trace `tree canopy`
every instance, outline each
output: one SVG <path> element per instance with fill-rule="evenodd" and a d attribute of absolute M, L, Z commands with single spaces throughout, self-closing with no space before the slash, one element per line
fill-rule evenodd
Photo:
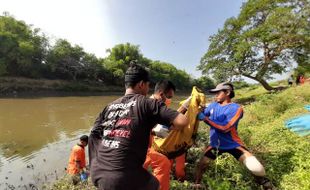
<path fill-rule="evenodd" d="M 40 77 L 43 67 L 42 63 L 44 60 L 47 52 L 48 42 L 47 38 L 43 35 L 40 35 L 40 29 L 33 29 L 22 21 L 17 21 L 12 17 L 7 14 L 9 13 L 4 13 L 4 16 L 0 16 L 0 75 L 8 74 L 14 76 L 36 77 Z"/>
<path fill-rule="evenodd" d="M 49 40 L 40 30 L 15 19 L 7 13 L 0 17 L 0 76 L 20 76 L 34 78 L 60 79 L 77 81 L 81 80 L 96 81 L 100 81 L 108 85 L 123 85 L 125 72 L 131 62 L 134 61 L 143 66 L 149 69 L 152 78 L 154 82 L 163 79 L 170 80 L 176 85 L 178 89 L 188 89 L 193 83 L 193 79 L 186 71 L 178 69 L 170 63 L 159 61 L 155 61 L 145 57 L 140 51 L 139 46 L 128 43 L 116 45 L 107 51 L 108 55 L 104 58 L 99 58 L 92 54 L 86 52 L 81 46 L 73 45 L 65 39 L 57 39 L 54 45 L 50 45 Z"/>
<path fill-rule="evenodd" d="M 230 80 L 235 77 L 243 76 L 257 81 L 263 85 L 265 89 L 270 90 L 274 89 L 268 84 L 267 80 L 272 78 L 272 74 L 281 74 L 287 71 L 294 61 L 306 60 L 304 56 L 309 56 L 309 40 L 309 1 L 305 0 L 249 0 L 242 6 L 240 14 L 235 18 L 230 18 L 226 20 L 223 28 L 210 38 L 210 45 L 208 50 L 202 58 L 198 67 L 204 74 L 209 73 L 218 81 Z"/>

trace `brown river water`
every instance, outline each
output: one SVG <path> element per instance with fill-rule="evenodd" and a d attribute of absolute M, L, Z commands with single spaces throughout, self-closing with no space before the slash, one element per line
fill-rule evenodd
<path fill-rule="evenodd" d="M 43 184 L 49 185 L 64 175 L 70 152 L 71 147 L 78 142 L 79 135 L 88 134 L 97 116 L 104 106 L 122 95 L 104 95 L 102 96 L 87 96 L 47 97 L 6 98 L 0 98 L 0 190 L 11 189 L 42 189 Z M 171 107 L 176 108 L 179 101 L 186 96 L 176 96 Z"/>

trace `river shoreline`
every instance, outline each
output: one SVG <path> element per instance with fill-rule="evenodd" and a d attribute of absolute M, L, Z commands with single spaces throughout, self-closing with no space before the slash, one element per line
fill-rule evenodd
<path fill-rule="evenodd" d="M 0 77 L 0 98 L 15 98 L 48 97 L 53 97 L 76 96 L 90 96 L 113 95 L 122 95 L 125 90 L 123 86 L 108 85 L 101 82 L 89 81 L 72 81 L 60 80 L 38 79 L 32 79 L 20 77 Z M 178 91 L 177 94 L 182 95 L 190 94 L 191 89 L 186 90 Z M 152 89 L 152 85 L 151 88 L 150 93 L 153 93 Z"/>
<path fill-rule="evenodd" d="M 119 94 L 123 91 L 124 87 L 118 86 L 108 85 L 100 82 L 90 81 L 74 81 L 60 80 L 38 79 L 32 79 L 20 77 L 0 77 L 0 96 L 3 97 L 29 96 L 69 96 L 76 95 L 80 96 L 89 95 L 112 94 Z"/>

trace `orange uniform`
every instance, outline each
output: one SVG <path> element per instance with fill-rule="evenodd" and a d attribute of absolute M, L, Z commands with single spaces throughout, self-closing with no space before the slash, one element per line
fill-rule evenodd
<path fill-rule="evenodd" d="M 164 155 L 156 151 L 152 148 L 152 144 L 154 140 L 154 136 L 150 134 L 148 153 L 147 151 L 146 159 L 143 166 L 146 170 L 149 167 L 153 168 L 152 169 L 153 175 L 156 177 L 160 184 L 160 189 L 158 190 L 169 190 L 170 186 L 170 173 L 172 165 L 174 160 L 170 160 Z M 175 159 L 176 163 L 176 169 L 175 167 L 176 177 L 179 179 L 184 179 L 185 175 L 185 154 L 183 154 Z M 165 103 L 167 107 L 171 105 L 171 99 L 166 99 Z M 154 98 L 153 94 L 150 98 Z"/>
<path fill-rule="evenodd" d="M 85 151 L 83 146 L 77 145 L 75 145 L 72 149 L 69 160 L 68 168 L 67 170 L 68 174 L 73 174 L 71 175 L 78 174 L 82 168 L 86 167 Z M 77 168 L 77 163 L 79 164 L 80 168 Z"/>
<path fill-rule="evenodd" d="M 185 153 L 177 157 L 173 160 L 171 160 L 171 164 L 172 166 L 175 159 L 175 173 L 177 180 L 182 181 L 184 181 L 185 175 L 185 163 L 186 155 Z"/>
<path fill-rule="evenodd" d="M 164 155 L 154 150 L 151 146 L 153 142 L 154 138 L 152 134 L 150 137 L 149 146 L 147 154 L 146 159 L 143 166 L 146 170 L 149 167 L 151 167 L 153 171 L 153 175 L 156 177 L 160 184 L 160 190 L 169 190 L 170 186 L 170 173 L 174 160 L 170 160 Z M 180 156 L 176 158 L 175 159 L 175 173 L 178 180 L 184 180 L 185 174 L 185 153 Z"/>
<path fill-rule="evenodd" d="M 152 148 L 149 148 L 148 151 L 146 159 L 143 167 L 147 169 L 150 165 L 153 170 L 153 175 L 156 177 L 160 184 L 160 190 L 169 190 L 170 184 L 170 176 L 171 164 L 169 159 L 164 155 L 160 153 L 159 153 Z"/>
<path fill-rule="evenodd" d="M 148 169 L 149 165 L 151 167 L 153 171 L 153 175 L 156 177 L 160 184 L 160 190 L 169 190 L 170 184 L 170 177 L 171 163 L 169 159 L 164 155 L 154 150 L 151 146 L 153 142 L 153 135 L 150 135 L 150 139 L 149 146 L 147 154 L 146 159 L 143 166 L 146 169 Z"/>

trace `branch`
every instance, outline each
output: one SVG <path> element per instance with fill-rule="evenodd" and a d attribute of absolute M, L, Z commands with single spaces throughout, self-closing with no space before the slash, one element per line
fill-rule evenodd
<path fill-rule="evenodd" d="M 242 75 L 249 78 L 257 81 L 258 79 L 256 77 L 250 76 L 252 75 L 242 73 Z"/>

